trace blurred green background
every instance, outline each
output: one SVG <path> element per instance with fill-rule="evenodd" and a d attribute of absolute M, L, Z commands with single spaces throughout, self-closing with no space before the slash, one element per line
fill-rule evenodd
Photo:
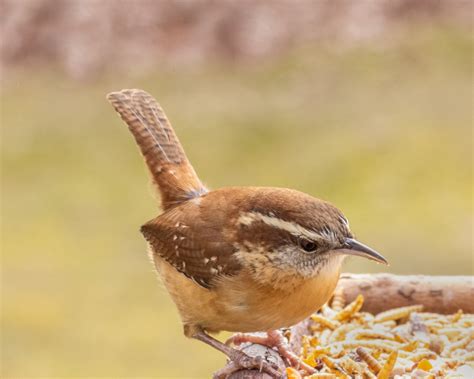
<path fill-rule="evenodd" d="M 159 64 L 146 70 L 128 71 L 110 65 L 104 70 L 76 78 L 56 63 L 16 65 L 3 70 L 1 102 L 2 156 L 2 377 L 207 377 L 226 361 L 222 355 L 198 342 L 184 338 L 176 310 L 152 271 L 138 227 L 159 213 L 142 160 L 129 133 L 105 99 L 107 92 L 124 88 L 142 88 L 153 94 L 165 109 L 199 175 L 211 189 L 231 185 L 289 186 L 335 203 L 344 211 L 358 237 L 384 254 L 392 264 L 388 269 L 360 259 L 350 259 L 343 270 L 353 272 L 389 272 L 401 274 L 473 275 L 472 238 L 472 37 L 469 30 L 454 23 L 439 22 L 424 24 L 406 23 L 393 37 L 391 30 L 380 39 L 335 46 L 327 39 L 302 43 L 255 60 L 213 57 L 197 65 Z"/>

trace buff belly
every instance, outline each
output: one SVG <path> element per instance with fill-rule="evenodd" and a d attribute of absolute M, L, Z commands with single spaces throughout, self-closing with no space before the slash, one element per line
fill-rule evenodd
<path fill-rule="evenodd" d="M 201 328 L 210 332 L 226 331 L 237 332 L 250 332 L 271 330 L 293 325 L 304 319 L 317 310 L 329 299 L 334 290 L 338 280 L 340 263 L 333 265 L 312 278 L 301 279 L 293 285 L 291 292 L 285 291 L 256 283 L 254 279 L 244 269 L 240 275 L 224 278 L 220 281 L 211 290 L 204 288 L 185 276 L 161 258 L 154 256 L 155 266 L 161 278 L 177 307 L 188 335 L 194 330 Z"/>

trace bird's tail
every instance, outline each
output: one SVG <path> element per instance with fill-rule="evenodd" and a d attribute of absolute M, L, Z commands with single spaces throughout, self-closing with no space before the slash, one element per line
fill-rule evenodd
<path fill-rule="evenodd" d="M 106 97 L 124 121 L 133 135 L 141 151 L 152 177 L 153 181 L 161 195 L 162 208 L 166 210 L 182 202 L 201 195 L 207 191 L 201 182 L 187 158 L 183 149 L 172 127 L 162 109 L 153 97 L 144 91 L 136 89 L 128 89 L 110 93 Z"/>

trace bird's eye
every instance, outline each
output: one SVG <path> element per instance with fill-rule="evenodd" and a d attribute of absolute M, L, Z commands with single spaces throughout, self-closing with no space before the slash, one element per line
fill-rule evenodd
<path fill-rule="evenodd" d="M 313 252 L 317 249 L 317 245 L 313 242 L 306 239 L 299 239 L 299 244 L 302 249 L 307 252 Z"/>

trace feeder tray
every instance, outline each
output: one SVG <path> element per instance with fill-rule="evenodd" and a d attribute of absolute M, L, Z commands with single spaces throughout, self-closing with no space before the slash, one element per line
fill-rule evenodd
<path fill-rule="evenodd" d="M 313 333 L 318 322 L 326 322 L 325 312 L 331 312 L 332 316 L 341 311 L 338 307 L 338 297 L 343 298 L 345 304 L 353 303 L 356 308 L 362 298 L 364 303 L 356 316 L 373 317 L 383 323 L 383 316 L 394 324 L 404 317 L 406 322 L 410 318 L 412 334 L 428 332 L 423 322 L 418 320 L 418 312 L 422 312 L 423 317 L 429 317 L 429 312 L 435 319 L 437 315 L 452 315 L 448 320 L 454 321 L 463 315 L 474 313 L 474 276 L 401 276 L 389 274 L 343 274 L 340 278 L 332 303 L 333 308 L 323 307 L 321 315 L 311 317 L 290 328 L 289 333 L 289 344 L 292 351 L 299 356 L 308 346 L 310 339 L 318 340 Z M 283 360 L 274 349 L 254 343 L 236 347 L 252 356 L 260 356 L 277 365 L 283 372 L 286 366 Z M 394 377 L 388 361 L 402 355 L 406 357 L 410 354 L 388 346 L 381 366 L 375 369 L 380 377 Z M 429 353 L 429 349 L 421 349 L 427 356 L 414 361 L 410 373 L 412 377 L 417 371 L 427 372 L 429 377 L 430 362 L 428 358 L 435 358 L 435 352 Z M 268 374 L 254 370 L 239 370 L 229 375 L 227 379 L 271 379 Z M 470 349 L 474 347 L 472 326 L 462 329 L 458 344 L 466 346 Z M 339 341 L 339 345 L 349 345 L 353 347 L 351 354 L 358 353 L 362 354 L 379 349 L 357 349 L 357 340 L 345 343 L 344 338 Z M 394 342 L 379 340 L 372 335 L 375 345 L 380 344 L 394 345 Z M 351 377 L 353 376 L 341 367 L 343 374 L 337 375 L 337 369 L 332 377 Z M 343 323 L 345 315 L 338 315 L 335 322 L 339 325 L 338 316 Z M 324 339 L 317 348 L 325 349 Z M 417 326 L 423 330 L 413 332 L 413 326 Z M 330 366 L 332 361 L 328 356 L 325 361 Z M 369 342 L 360 342 L 361 345 L 372 346 Z M 289 377 L 293 372 L 297 378 L 298 372 L 289 370 Z M 400 310 L 390 311 L 401 307 L 411 307 Z M 405 344 L 416 342 L 405 339 Z M 465 356 L 472 355 L 472 351 L 467 351 Z M 380 373 L 380 368 L 388 372 Z M 349 356 L 349 351 L 343 353 Z M 326 328 L 332 327 L 329 323 Z M 325 325 L 320 325 L 321 330 Z"/>

